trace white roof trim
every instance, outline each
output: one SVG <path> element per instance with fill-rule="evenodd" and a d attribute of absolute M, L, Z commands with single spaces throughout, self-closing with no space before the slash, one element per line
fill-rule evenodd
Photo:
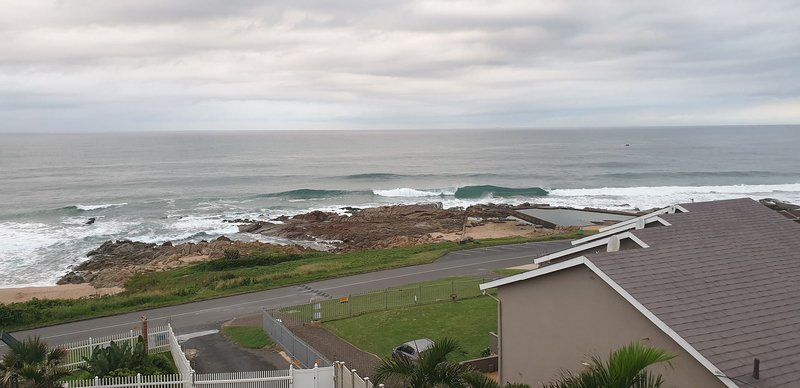
<path fill-rule="evenodd" d="M 486 283 L 480 284 L 480 290 L 484 290 L 532 278 L 575 266 L 583 264 L 585 257 L 581 256 L 563 262 L 547 266 L 533 270 L 499 279 Z"/>
<path fill-rule="evenodd" d="M 721 381 L 726 386 L 730 388 L 740 388 L 737 384 L 728 377 L 676 332 L 645 307 L 623 288 L 584 256 L 580 256 L 563 262 L 524 273 L 496 280 L 492 282 L 481 284 L 480 289 L 485 290 L 524 280 L 530 279 L 568 268 L 575 267 L 579 265 L 585 265 L 642 314 Z"/>
<path fill-rule="evenodd" d="M 645 219 L 649 218 L 653 216 L 664 214 L 671 214 L 677 211 L 684 213 L 689 212 L 685 208 L 679 205 L 672 205 L 667 207 L 650 213 L 645 215 L 626 220 L 606 227 L 600 228 L 599 231 L 602 232 L 613 229 L 616 229 L 622 226 L 630 224 L 634 224 L 640 219 Z"/>
<path fill-rule="evenodd" d="M 728 387 L 737 388 L 739 386 L 729 378 L 690 344 L 677 333 L 639 302 L 623 288 L 590 261 L 583 256 L 585 265 L 610 286 L 628 302 L 679 345 L 713 374 L 720 379 L 720 381 Z"/>
<path fill-rule="evenodd" d="M 588 249 L 606 245 L 612 236 L 610 236 L 600 240 L 596 240 L 588 243 L 570 248 L 557 252 L 535 259 L 533 263 L 538 264 L 571 254 L 580 252 Z M 628 238 L 635 242 L 643 248 L 649 248 L 649 245 L 644 242 L 630 232 L 626 232 L 613 236 L 617 236 L 621 240 Z"/>
<path fill-rule="evenodd" d="M 575 240 L 570 243 L 573 245 L 578 245 L 601 238 L 609 236 L 617 233 L 636 228 L 637 223 L 633 223 L 631 224 L 623 225 L 619 227 L 614 229 L 610 229 L 588 236 Z M 644 219 L 645 225 L 654 222 L 658 222 L 665 226 L 672 226 L 669 222 L 658 216 L 653 216 L 653 217 Z"/>

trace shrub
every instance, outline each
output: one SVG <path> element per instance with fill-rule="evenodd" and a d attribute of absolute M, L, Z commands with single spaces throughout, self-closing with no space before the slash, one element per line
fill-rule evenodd
<path fill-rule="evenodd" d="M 82 357 L 86 364 L 79 368 L 94 376 L 103 377 L 118 377 L 133 376 L 139 373 L 146 375 L 157 375 L 165 373 L 175 373 L 175 369 L 165 355 L 150 355 L 145 351 L 142 337 L 139 338 L 135 346 L 131 347 L 128 342 L 111 342 L 107 348 L 95 347 L 90 357 Z"/>
<path fill-rule="evenodd" d="M 226 260 L 236 260 L 240 259 L 241 256 L 239 250 L 233 249 L 225 249 L 223 255 L 223 259 Z"/>

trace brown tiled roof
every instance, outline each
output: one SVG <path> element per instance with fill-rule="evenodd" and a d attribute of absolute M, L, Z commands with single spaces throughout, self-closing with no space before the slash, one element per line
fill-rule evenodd
<path fill-rule="evenodd" d="M 671 225 L 631 231 L 650 247 L 587 255 L 588 259 L 728 376 L 738 380 L 739 386 L 746 387 L 743 381 L 758 387 L 800 387 L 800 225 L 750 199 L 737 199 L 711 202 L 682 204 L 689 212 L 662 215 Z M 754 357 L 760 359 L 760 380 L 752 379 Z"/>

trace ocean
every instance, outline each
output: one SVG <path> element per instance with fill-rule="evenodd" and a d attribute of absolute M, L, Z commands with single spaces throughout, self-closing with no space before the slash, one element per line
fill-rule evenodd
<path fill-rule="evenodd" d="M 416 202 L 441 202 L 448 207 L 490 202 L 515 204 L 525 202 L 614 209 L 646 209 L 681 202 L 740 197 L 775 198 L 800 204 L 800 126 L 740 126 L 732 127 L 629 128 L 549 130 L 517 130 L 178 132 L 55 134 L 0 134 L 0 287 L 52 284 L 89 251 L 109 239 L 128 239 L 155 243 L 197 241 L 222 235 L 280 243 L 290 242 L 261 236 L 235 235 L 237 227 L 222 220 L 237 218 L 264 219 L 316 209 L 338 211 L 344 206 L 363 207 Z M 85 225 L 90 216 L 97 220 L 93 225 Z"/>

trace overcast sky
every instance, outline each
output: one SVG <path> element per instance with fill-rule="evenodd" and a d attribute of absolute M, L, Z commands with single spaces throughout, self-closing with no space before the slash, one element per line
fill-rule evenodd
<path fill-rule="evenodd" d="M 125 130 L 447 128 L 800 123 L 800 3 L 796 1 L 569 1 L 306 1 L 275 2 L 220 0 L 166 1 L 140 0 L 88 1 L 0 1 L 0 131 L 102 131 Z"/>

